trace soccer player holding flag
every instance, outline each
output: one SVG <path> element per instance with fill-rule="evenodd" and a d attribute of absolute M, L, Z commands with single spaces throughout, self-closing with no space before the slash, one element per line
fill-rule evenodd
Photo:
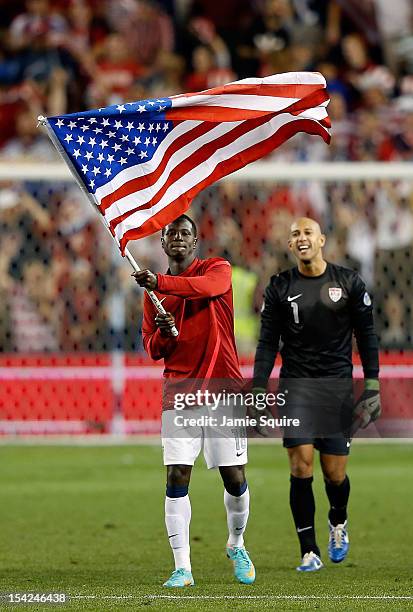
<path fill-rule="evenodd" d="M 245 548 L 243 536 L 249 515 L 249 492 L 243 467 L 247 462 L 247 441 L 244 433 L 226 435 L 201 426 L 184 428 L 174 425 L 173 421 L 177 413 L 173 408 L 172 398 L 168 391 L 168 380 L 173 383 L 188 381 L 188 391 L 193 382 L 222 381 L 239 391 L 242 387 L 242 378 L 239 368 L 234 336 L 231 267 L 228 261 L 221 258 L 201 260 L 196 257 L 197 232 L 195 224 L 189 217 L 183 215 L 162 230 L 161 246 L 168 257 L 169 268 L 167 274 L 154 274 L 148 270 L 133 273 L 139 285 L 155 292 L 169 311 L 164 315 L 157 313 L 149 299 L 145 296 L 142 332 L 144 346 L 152 360 L 164 359 L 166 380 L 164 387 L 162 429 L 162 440 L 164 463 L 167 467 L 167 482 L 165 504 L 165 520 L 170 544 L 175 559 L 175 570 L 164 586 L 180 587 L 194 584 L 191 569 L 189 531 L 191 516 L 191 507 L 188 491 L 192 467 L 202 448 L 208 468 L 219 468 L 224 485 L 224 499 L 228 527 L 227 556 L 233 561 L 235 576 L 240 583 L 251 584 L 255 579 L 255 569 Z M 179 337 L 174 337 L 170 329 L 176 324 L 179 330 Z"/>
<path fill-rule="evenodd" d="M 361 278 L 351 270 L 326 262 L 323 257 L 322 249 L 326 240 L 317 222 L 306 217 L 295 220 L 291 228 L 288 245 L 297 262 L 297 266 L 272 277 L 266 289 L 261 321 L 261 330 L 254 363 L 254 388 L 256 393 L 265 391 L 280 344 L 282 363 L 279 382 L 288 390 L 286 415 L 295 410 L 307 425 L 302 432 L 284 431 L 284 444 L 288 452 L 290 467 L 290 504 L 301 548 L 302 561 L 296 570 L 304 572 L 315 571 L 323 568 L 314 528 L 315 504 L 312 487 L 314 448 L 319 451 L 326 492 L 330 504 L 328 553 L 331 561 L 338 563 L 344 560 L 348 552 L 347 507 L 350 490 L 350 484 L 346 469 L 352 433 L 358 426 L 365 427 L 380 416 L 378 340 L 374 328 L 371 299 Z M 352 398 L 352 336 L 354 332 L 365 376 L 365 389 L 354 410 Z M 331 429 L 328 423 L 331 415 L 340 417 Z"/>

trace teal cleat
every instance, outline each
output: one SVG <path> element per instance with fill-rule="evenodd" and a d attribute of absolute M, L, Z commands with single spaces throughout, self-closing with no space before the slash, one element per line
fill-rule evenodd
<path fill-rule="evenodd" d="M 164 587 L 173 588 L 178 587 L 194 586 L 194 580 L 191 572 L 183 568 L 178 568 L 173 572 L 171 576 L 163 585 Z"/>
<path fill-rule="evenodd" d="M 255 580 L 256 575 L 255 572 L 255 568 L 245 548 L 235 547 L 228 547 L 226 548 L 227 556 L 234 563 L 234 575 L 239 582 L 245 584 L 252 584 Z"/>

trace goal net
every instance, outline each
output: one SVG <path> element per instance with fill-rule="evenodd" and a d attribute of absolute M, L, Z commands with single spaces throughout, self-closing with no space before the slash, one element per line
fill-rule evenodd
<path fill-rule="evenodd" d="M 147 359 L 141 344 L 142 292 L 130 277 L 131 270 L 62 164 L 0 164 L 0 218 L 0 433 L 142 433 L 159 431 L 160 398 L 162 367 Z M 413 299 L 412 282 L 413 226 L 413 178 L 412 163 L 280 163 L 271 161 L 254 164 L 209 188 L 196 198 L 189 212 L 199 227 L 199 257 L 223 256 L 233 265 L 236 339 L 244 374 L 250 374 L 256 344 L 263 291 L 271 275 L 293 265 L 286 244 L 291 221 L 298 216 L 310 216 L 318 220 L 327 237 L 325 259 L 360 272 L 374 298 L 375 318 L 380 341 L 382 378 L 389 381 L 384 393 L 397 395 L 392 415 L 393 421 L 404 420 L 407 436 L 412 416 L 411 379 L 413 375 Z M 162 272 L 168 264 L 160 246 L 159 234 L 131 244 L 129 248 L 141 267 Z M 355 353 L 356 377 L 361 375 L 358 358 Z"/>

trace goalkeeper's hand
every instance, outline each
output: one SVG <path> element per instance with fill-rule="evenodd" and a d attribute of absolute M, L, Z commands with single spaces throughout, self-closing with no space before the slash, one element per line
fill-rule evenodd
<path fill-rule="evenodd" d="M 254 405 L 248 407 L 248 411 L 249 415 L 252 419 L 255 419 L 257 424 L 253 428 L 258 434 L 263 437 L 269 437 L 269 431 L 266 425 L 261 424 L 260 420 L 263 415 L 267 418 L 272 418 L 272 414 L 266 405 L 262 408 L 257 408 L 257 403 L 262 404 L 265 402 L 266 389 L 261 387 L 254 387 L 252 390 L 252 394 L 254 398 Z"/>
<path fill-rule="evenodd" d="M 353 412 L 352 431 L 352 436 L 360 428 L 364 429 L 372 422 L 376 421 L 379 417 L 381 413 L 380 392 L 379 381 L 376 379 L 365 379 L 365 389 L 356 404 Z"/>

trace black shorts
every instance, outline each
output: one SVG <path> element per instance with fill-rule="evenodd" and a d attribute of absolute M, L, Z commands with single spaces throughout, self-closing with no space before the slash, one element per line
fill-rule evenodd
<path fill-rule="evenodd" d="M 286 448 L 291 448 L 305 444 L 312 444 L 320 453 L 341 456 L 346 456 L 350 454 L 351 439 L 344 436 L 341 436 L 326 438 L 321 437 L 317 438 L 291 438 L 293 437 L 283 438 L 283 446 Z"/>
<path fill-rule="evenodd" d="M 304 444 L 313 444 L 316 449 L 325 454 L 340 455 L 348 455 L 350 447 L 350 432 L 354 402 L 351 379 L 296 379 L 280 380 L 280 386 L 285 394 L 286 400 L 283 412 L 287 418 L 295 419 L 296 426 L 290 425 L 283 428 L 283 443 L 286 448 L 290 448 Z"/>

